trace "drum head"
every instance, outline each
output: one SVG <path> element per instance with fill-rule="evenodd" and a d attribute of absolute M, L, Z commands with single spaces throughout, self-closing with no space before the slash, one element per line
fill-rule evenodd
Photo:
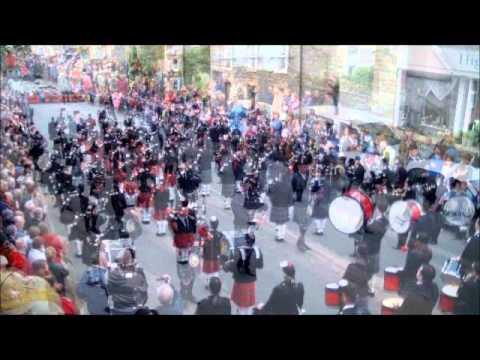
<path fill-rule="evenodd" d="M 338 283 L 330 283 L 326 285 L 326 289 L 333 290 L 338 290 L 339 288 L 339 287 Z"/>
<path fill-rule="evenodd" d="M 384 300 L 383 300 L 382 304 L 383 306 L 388 308 L 391 309 L 399 308 L 402 304 L 404 299 L 397 297 L 394 298 L 388 298 Z"/>
<path fill-rule="evenodd" d="M 445 285 L 442 289 L 442 293 L 450 297 L 456 298 L 459 287 L 458 285 L 454 285 L 448 284 L 450 285 Z"/>
<path fill-rule="evenodd" d="M 43 171 L 46 171 L 50 165 L 48 153 L 44 152 L 39 158 L 37 162 L 38 167 Z"/>
<path fill-rule="evenodd" d="M 198 267 L 200 263 L 200 259 L 198 255 L 194 253 L 191 253 L 189 257 L 189 265 L 193 268 L 194 268 Z"/>
<path fill-rule="evenodd" d="M 347 234 L 352 234 L 358 231 L 362 227 L 364 220 L 364 216 L 362 208 L 359 202 L 349 197 L 341 196 L 334 199 L 329 208 L 329 217 L 332 224 L 338 231 Z"/>
<path fill-rule="evenodd" d="M 390 226 L 395 232 L 401 234 L 406 233 L 410 229 L 411 221 L 411 212 L 407 202 L 401 200 L 392 204 L 389 213 L 388 217 Z"/>
<path fill-rule="evenodd" d="M 452 226 L 462 226 L 469 225 L 475 213 L 475 207 L 472 201 L 466 196 L 455 196 L 448 200 L 445 204 L 443 208 L 442 213 L 445 219 L 446 223 Z"/>

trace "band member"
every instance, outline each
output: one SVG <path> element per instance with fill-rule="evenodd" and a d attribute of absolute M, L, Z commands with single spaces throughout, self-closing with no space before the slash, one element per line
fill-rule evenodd
<path fill-rule="evenodd" d="M 407 293 L 403 302 L 397 313 L 399 315 L 431 315 L 439 296 L 439 289 L 434 280 L 436 272 L 433 266 L 426 264 L 421 266 L 417 273 L 417 282 L 414 288 L 413 288 Z"/>
<path fill-rule="evenodd" d="M 177 250 L 177 262 L 183 264 L 188 263 L 190 252 L 195 240 L 195 236 L 197 229 L 197 218 L 194 210 L 188 208 L 188 201 L 183 201 L 181 209 L 177 212 L 172 213 L 170 219 L 170 227 L 174 234 L 174 246 Z"/>
<path fill-rule="evenodd" d="M 479 261 L 480 247 L 480 219 L 477 219 L 475 223 L 475 232 L 473 236 L 468 240 L 466 245 L 461 255 L 460 260 L 461 266 L 460 271 L 462 276 L 466 274 L 471 267 L 473 263 Z"/>
<path fill-rule="evenodd" d="M 137 203 L 138 193 L 138 186 L 136 182 L 135 183 L 133 175 L 131 172 L 128 176 L 127 180 L 123 183 L 123 188 L 127 205 L 127 207 L 135 207 Z"/>
<path fill-rule="evenodd" d="M 480 315 L 480 263 L 477 258 L 477 261 L 472 265 L 472 269 L 468 271 L 461 284 L 458 290 L 457 296 L 458 296 L 453 313 L 456 315 Z"/>
<path fill-rule="evenodd" d="M 196 174 L 191 166 L 188 166 L 186 169 L 182 168 L 179 173 L 177 180 L 178 186 L 181 191 L 183 198 L 187 200 L 191 203 L 193 207 L 197 207 L 196 200 L 196 191 L 200 185 L 201 181 L 200 177 Z"/>
<path fill-rule="evenodd" d="M 246 245 L 236 248 L 234 252 L 233 259 L 229 260 L 224 266 L 224 270 L 233 273 L 234 284 L 231 296 L 232 301 L 237 307 L 237 314 L 244 315 L 251 315 L 256 301 L 256 289 L 257 269 L 263 269 L 263 257 L 262 253 L 258 247 L 254 246 L 255 242 L 255 235 L 246 233 L 245 238 Z"/>
<path fill-rule="evenodd" d="M 275 286 L 265 305 L 261 307 L 260 311 L 258 313 L 262 314 L 287 315 L 300 315 L 304 301 L 304 287 L 302 283 L 295 281 L 295 268 L 293 264 L 287 261 L 284 261 L 279 264 L 284 274 L 284 280 L 279 285 Z"/>
<path fill-rule="evenodd" d="M 294 212 L 293 218 L 294 222 L 298 224 L 300 232 L 299 238 L 297 240 L 297 248 L 302 252 L 311 249 L 305 242 L 305 235 L 308 229 L 310 222 L 310 218 L 308 215 L 307 211 L 310 201 L 310 191 L 305 192 L 308 181 L 308 175 L 306 166 L 302 164 L 299 166 L 295 165 L 294 170 L 295 172 L 292 179 L 292 189 L 295 193 Z"/>
<path fill-rule="evenodd" d="M 214 276 L 210 278 L 208 285 L 208 290 L 210 291 L 210 295 L 206 298 L 202 300 L 198 303 L 195 315 L 231 315 L 231 306 L 230 301 L 228 298 L 220 296 L 221 285 L 222 285 L 220 278 Z"/>
<path fill-rule="evenodd" d="M 206 279 L 207 285 L 212 277 L 218 277 L 220 268 L 220 263 L 221 247 L 222 241 L 226 240 L 225 236 L 222 232 L 218 230 L 219 221 L 214 215 L 210 219 L 210 230 L 208 234 L 204 240 L 203 249 L 203 265 L 202 272 L 206 275 Z"/>
<path fill-rule="evenodd" d="M 311 190 L 313 199 L 312 218 L 314 219 L 315 229 L 316 227 L 315 234 L 323 236 L 328 217 L 328 208 L 332 200 L 334 194 L 333 190 L 323 177 L 319 176 L 314 179 Z"/>
<path fill-rule="evenodd" d="M 291 177 L 288 171 L 288 168 L 281 164 L 280 163 L 281 168 L 276 171 L 276 176 L 273 180 L 273 182 L 269 187 L 268 195 L 270 199 L 271 204 L 270 221 L 276 225 L 275 230 L 276 235 L 274 240 L 281 242 L 285 240 L 286 230 L 286 225 L 289 220 L 289 210 L 293 203 L 293 192 L 291 184 Z"/>
<path fill-rule="evenodd" d="M 219 175 L 221 179 L 222 189 L 222 195 L 225 199 L 224 204 L 225 209 L 231 209 L 232 198 L 234 193 L 235 185 L 235 176 L 233 170 L 232 162 L 227 151 L 222 157 L 221 164 L 219 170 Z"/>
<path fill-rule="evenodd" d="M 388 225 L 388 221 L 385 217 L 385 213 L 388 207 L 388 200 L 384 197 L 378 197 L 375 210 L 371 220 L 366 225 L 364 229 L 363 240 L 367 247 L 367 269 L 369 277 L 372 282 L 370 289 L 370 294 L 374 295 L 374 290 L 373 275 L 378 273 L 380 264 L 379 255 L 380 254 L 381 242 L 387 230 Z"/>
<path fill-rule="evenodd" d="M 201 193 L 204 195 L 210 195 L 210 185 L 212 181 L 212 168 L 213 150 L 213 146 L 211 141 L 208 138 L 205 142 L 205 145 L 202 149 L 198 163 L 201 179 L 202 188 Z"/>
<path fill-rule="evenodd" d="M 143 208 L 143 213 L 142 222 L 146 224 L 150 223 L 150 209 L 152 194 L 155 184 L 155 178 L 150 172 L 149 165 L 145 162 L 143 168 L 137 177 L 139 184 L 139 190 L 140 192 L 138 198 L 137 203 L 139 207 Z"/>
<path fill-rule="evenodd" d="M 157 186 L 155 190 L 153 199 L 154 207 L 154 219 L 156 220 L 157 228 L 157 236 L 161 236 L 166 234 L 167 228 L 167 212 L 169 204 L 169 193 L 168 188 L 166 182 L 160 181 Z"/>
<path fill-rule="evenodd" d="M 125 194 L 121 192 L 117 183 L 114 183 L 113 188 L 113 192 L 110 196 L 110 200 L 113 210 L 115 217 L 116 222 L 120 225 L 120 229 L 123 229 L 123 221 L 122 221 L 124 214 L 125 209 L 127 208 L 127 204 L 125 196 Z"/>

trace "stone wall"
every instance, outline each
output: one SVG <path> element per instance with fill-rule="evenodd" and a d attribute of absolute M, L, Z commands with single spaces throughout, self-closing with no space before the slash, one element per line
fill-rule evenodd
<path fill-rule="evenodd" d="M 393 119 L 395 106 L 397 87 L 397 58 L 388 47 L 378 46 L 375 55 L 375 59 L 373 85 L 371 101 L 371 108 L 374 113 Z"/>

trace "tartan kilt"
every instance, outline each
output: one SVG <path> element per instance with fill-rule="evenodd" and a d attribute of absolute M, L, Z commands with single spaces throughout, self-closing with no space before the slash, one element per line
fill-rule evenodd
<path fill-rule="evenodd" d="M 219 260 L 203 260 L 203 264 L 202 269 L 203 272 L 208 274 L 218 272 L 220 269 L 220 264 Z"/>
<path fill-rule="evenodd" d="M 276 224 L 284 224 L 288 222 L 289 220 L 289 208 L 287 207 L 276 207 L 272 206 L 271 208 L 270 217 L 270 222 L 272 222 Z"/>
<path fill-rule="evenodd" d="M 140 192 L 139 197 L 138 195 L 137 203 L 139 207 L 149 207 L 150 205 L 151 200 L 152 196 L 152 193 L 148 192 L 149 193 Z"/>
<path fill-rule="evenodd" d="M 235 188 L 235 183 L 226 183 L 228 184 L 222 183 L 222 189 L 221 193 L 223 197 L 233 197 Z"/>
<path fill-rule="evenodd" d="M 162 220 L 166 220 L 168 215 L 167 208 L 163 209 L 155 209 L 154 213 L 153 218 L 158 221 Z"/>
<path fill-rule="evenodd" d="M 237 306 L 242 307 L 253 307 L 256 303 L 256 295 L 255 297 L 256 289 L 256 282 L 243 283 L 235 282 L 232 290 L 231 299 Z"/>
<path fill-rule="evenodd" d="M 210 184 L 212 181 L 212 169 L 208 169 L 206 170 L 202 170 L 200 174 L 200 177 L 203 184 Z"/>

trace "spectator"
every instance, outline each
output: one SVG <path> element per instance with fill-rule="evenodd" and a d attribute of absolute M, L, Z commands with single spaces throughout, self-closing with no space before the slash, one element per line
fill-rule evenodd
<path fill-rule="evenodd" d="M 50 231 L 48 226 L 43 222 L 39 224 L 40 236 L 45 247 L 53 247 L 56 251 L 56 256 L 54 260 L 58 263 L 63 263 L 63 257 L 65 253 L 65 248 L 64 241 L 59 235 L 54 233 Z"/>
<path fill-rule="evenodd" d="M 35 237 L 32 242 L 32 246 L 28 253 L 28 260 L 30 264 L 32 264 L 36 261 L 41 260 L 45 261 L 47 260 L 44 249 L 44 245 L 42 239 L 39 237 Z"/>
<path fill-rule="evenodd" d="M 76 291 L 77 296 L 86 303 L 89 315 L 104 315 L 108 314 L 107 307 L 108 309 L 107 284 L 107 269 L 99 266 L 97 256 L 93 256 L 91 260 L 91 264 L 82 276 L 77 286 Z"/>
<path fill-rule="evenodd" d="M 61 293 L 63 296 L 65 293 L 66 278 L 68 277 L 69 273 L 67 268 L 57 261 L 57 256 L 55 247 L 50 246 L 46 248 L 46 257 L 48 266 L 50 271 L 55 278 L 56 282 L 60 284 L 62 288 Z"/>
<path fill-rule="evenodd" d="M 162 283 L 157 290 L 158 297 L 160 304 L 156 309 L 156 310 L 159 315 L 183 315 L 183 301 L 181 296 L 177 290 L 173 287 L 171 283 L 171 279 L 169 275 L 164 275 L 161 279 Z"/>

